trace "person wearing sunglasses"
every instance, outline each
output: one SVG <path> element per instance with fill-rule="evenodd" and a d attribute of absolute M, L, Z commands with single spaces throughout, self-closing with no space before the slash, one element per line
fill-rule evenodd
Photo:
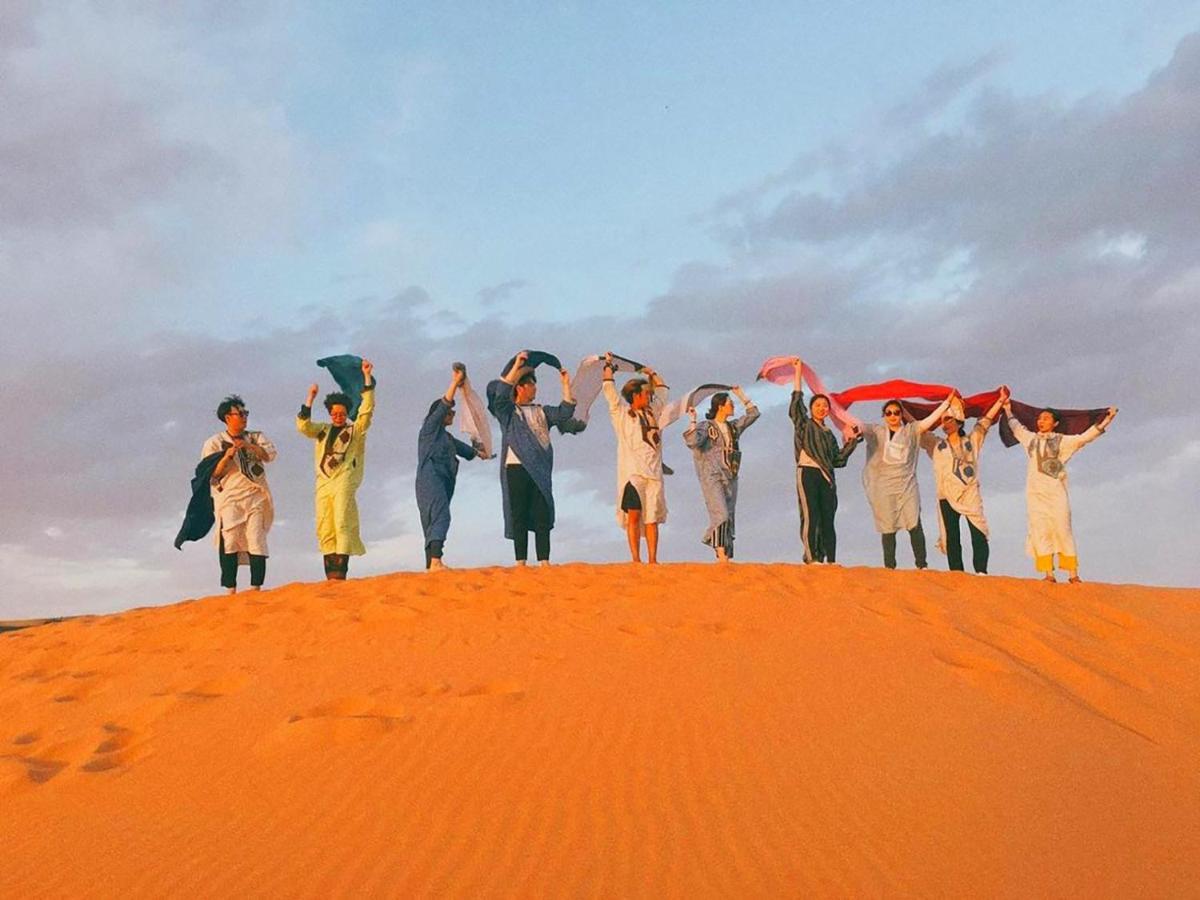
<path fill-rule="evenodd" d="M 889 569 L 897 568 L 897 532 L 908 531 L 916 568 L 927 569 L 926 541 L 921 521 L 919 491 L 916 472 L 919 450 L 927 432 L 940 422 L 955 395 L 952 391 L 930 415 L 920 420 L 914 420 L 908 416 L 899 400 L 890 400 L 882 406 L 882 423 L 864 423 L 862 430 L 866 455 L 862 478 L 867 499 L 872 509 L 876 530 L 881 536 L 884 566 Z"/>
<path fill-rule="evenodd" d="M 1014 436 L 1027 452 L 1028 458 L 1026 492 L 1028 524 L 1026 551 L 1034 558 L 1036 569 L 1044 574 L 1044 581 L 1054 582 L 1055 557 L 1057 553 L 1059 566 L 1067 572 L 1069 583 L 1079 583 L 1078 560 L 1071 519 L 1066 463 L 1080 449 L 1104 433 L 1117 413 L 1116 407 L 1110 407 L 1105 418 L 1082 433 L 1074 435 L 1060 433 L 1061 415 L 1053 409 L 1042 409 L 1035 420 L 1036 431 L 1030 431 L 1013 414 L 1011 402 L 1006 399 L 1004 409 Z"/>
<path fill-rule="evenodd" d="M 273 500 L 266 476 L 265 466 L 276 458 L 277 452 L 273 443 L 261 433 L 247 430 L 249 412 L 240 396 L 234 394 L 226 397 L 217 407 L 217 418 L 225 423 L 225 429 L 209 438 L 202 448 L 201 459 L 220 453 L 211 476 L 211 490 L 222 588 L 232 595 L 237 589 L 237 571 L 240 564 L 250 568 L 250 590 L 260 590 L 264 582 L 268 555 L 267 536 L 273 521 Z"/>
<path fill-rule="evenodd" d="M 361 538 L 356 493 L 362 482 L 364 472 L 366 435 L 372 423 L 375 398 L 373 365 L 364 359 L 361 364 L 364 381 L 361 401 L 355 420 L 348 417 L 353 402 L 345 393 L 337 392 L 325 396 L 324 405 L 331 419 L 328 423 L 312 422 L 312 407 L 320 388 L 315 384 L 310 386 L 307 397 L 297 416 L 296 425 L 298 432 L 314 441 L 316 534 L 323 559 L 326 578 L 333 581 L 346 580 L 350 555 L 363 555 L 366 551 Z"/>

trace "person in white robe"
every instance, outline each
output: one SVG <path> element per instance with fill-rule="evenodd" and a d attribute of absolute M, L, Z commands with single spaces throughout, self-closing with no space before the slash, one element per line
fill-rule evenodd
<path fill-rule="evenodd" d="M 1038 414 L 1035 431 L 1030 431 L 1013 415 L 1010 403 L 1005 403 L 1004 408 L 1013 434 L 1028 454 L 1026 492 L 1028 524 L 1026 552 L 1034 558 L 1037 571 L 1044 573 L 1044 580 L 1054 583 L 1055 555 L 1059 556 L 1057 565 L 1068 573 L 1070 583 L 1079 583 L 1077 550 L 1073 534 L 1066 463 L 1080 449 L 1103 434 L 1118 411 L 1111 407 L 1103 420 L 1077 435 L 1058 433 L 1060 419 L 1053 409 L 1044 409 Z"/>
<path fill-rule="evenodd" d="M 930 415 L 918 421 L 908 418 L 899 400 L 890 400 L 882 407 L 883 423 L 864 423 L 862 427 L 866 456 L 862 477 L 865 492 L 873 513 L 875 527 L 881 538 L 885 568 L 895 569 L 897 565 L 896 552 L 897 532 L 904 531 L 909 534 L 916 568 L 927 569 L 926 541 L 921 521 L 919 489 L 916 472 L 919 451 L 923 440 L 928 440 L 926 433 L 940 422 L 954 396 L 952 392 Z"/>
<path fill-rule="evenodd" d="M 657 563 L 659 525 L 666 521 L 667 515 L 663 476 L 661 430 L 658 419 L 666 400 L 667 388 L 653 368 L 643 367 L 641 372 L 647 377 L 631 379 L 618 391 L 615 385 L 611 354 L 606 354 L 602 388 L 606 398 L 617 443 L 617 478 L 616 513 L 618 524 L 626 531 L 632 562 L 641 562 L 641 537 L 645 537 L 648 563 Z"/>
<path fill-rule="evenodd" d="M 221 574 L 221 585 L 231 594 L 237 591 L 237 569 L 241 564 L 250 567 L 251 590 L 260 590 L 265 580 L 266 561 L 269 554 L 267 538 L 274 516 L 273 498 L 267 481 L 265 466 L 276 458 L 277 452 L 273 443 L 261 432 L 246 430 L 249 412 L 240 396 L 230 395 L 218 406 L 217 417 L 226 423 L 226 429 L 210 437 L 203 445 L 201 459 L 220 453 L 211 476 L 211 486 L 215 523 L 214 538 L 217 545 Z"/>
<path fill-rule="evenodd" d="M 1010 397 L 1007 388 L 1003 386 L 994 404 L 976 423 L 969 434 L 963 429 L 965 414 L 961 398 L 955 397 L 941 419 L 946 435 L 929 448 L 939 507 L 939 550 L 947 555 L 949 568 L 953 571 L 964 571 L 961 539 L 960 520 L 966 518 L 971 539 L 973 569 L 978 574 L 986 574 L 990 552 L 988 526 L 984 511 L 979 481 L 979 458 L 985 438 L 1002 405 Z"/>

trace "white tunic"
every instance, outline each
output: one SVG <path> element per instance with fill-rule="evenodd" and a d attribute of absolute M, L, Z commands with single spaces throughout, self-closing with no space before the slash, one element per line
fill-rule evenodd
<path fill-rule="evenodd" d="M 603 382 L 603 390 L 609 407 L 610 417 L 617 440 L 617 487 L 616 514 L 619 525 L 625 526 L 626 514 L 620 507 L 625 485 L 629 482 L 637 491 L 642 503 L 642 524 L 665 523 L 667 512 L 663 482 L 661 436 L 658 424 L 658 415 L 665 404 L 666 387 L 655 390 L 644 415 L 638 415 L 621 396 L 611 380 Z"/>
<path fill-rule="evenodd" d="M 940 421 L 949 403 L 948 398 L 927 417 L 919 422 L 904 422 L 893 435 L 885 424 L 867 423 L 862 426 L 866 455 L 862 478 L 866 494 L 873 512 L 876 530 L 882 534 L 912 530 L 920 522 L 920 501 L 916 470 L 922 435 Z"/>
<path fill-rule="evenodd" d="M 243 432 L 246 442 L 263 448 L 267 454 L 264 461 L 240 451 L 228 462 L 224 475 L 211 483 L 216 525 L 214 540 L 227 553 L 239 553 L 241 563 L 248 564 L 245 554 L 268 556 L 267 535 L 273 521 L 273 500 L 266 477 L 265 465 L 276 458 L 277 452 L 274 444 L 260 432 Z M 224 431 L 211 436 L 203 446 L 201 458 L 227 450 L 233 442 L 229 434 Z"/>
<path fill-rule="evenodd" d="M 948 438 L 942 436 L 929 449 L 938 499 L 945 499 L 955 511 L 964 516 L 987 537 L 989 531 L 984 512 L 979 482 L 979 455 L 987 433 L 992 423 L 987 417 L 980 417 L 973 429 L 961 438 L 957 450 L 950 445 Z M 942 552 L 946 552 L 944 525 L 940 513 L 938 517 L 940 535 L 938 545 Z"/>
<path fill-rule="evenodd" d="M 1027 452 L 1027 507 L 1028 525 L 1026 552 L 1034 558 L 1051 556 L 1056 553 L 1068 557 L 1077 557 L 1073 534 L 1068 491 L 1068 479 L 1065 464 L 1080 448 L 1104 433 L 1094 425 L 1078 435 L 1036 433 L 1026 428 L 1014 417 L 1010 416 L 1009 423 L 1014 435 Z"/>

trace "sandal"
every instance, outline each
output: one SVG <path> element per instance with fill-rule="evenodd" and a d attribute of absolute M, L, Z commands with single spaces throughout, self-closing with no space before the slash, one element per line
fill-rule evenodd
<path fill-rule="evenodd" d="M 1069 583 L 1078 584 L 1082 582 L 1082 579 L 1077 575 L 1073 575 L 1068 579 Z"/>
<path fill-rule="evenodd" d="M 1051 583 L 1057 583 L 1057 581 L 1053 574 L 1048 573 L 1044 576 L 1043 581 Z"/>

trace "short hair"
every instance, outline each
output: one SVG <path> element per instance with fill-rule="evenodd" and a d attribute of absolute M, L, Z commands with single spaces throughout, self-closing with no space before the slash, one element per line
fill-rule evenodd
<path fill-rule="evenodd" d="M 628 381 L 621 387 L 621 394 L 627 402 L 632 402 L 632 398 L 640 394 L 648 383 L 646 379 L 642 378 L 636 378 Z"/>
<path fill-rule="evenodd" d="M 1055 429 L 1056 431 L 1062 422 L 1062 415 L 1057 409 L 1048 407 L 1039 411 L 1039 416 L 1041 412 L 1049 413 L 1053 418 L 1055 422 Z"/>
<path fill-rule="evenodd" d="M 232 394 L 225 397 L 218 407 L 216 413 L 217 417 L 220 421 L 224 422 L 227 415 L 234 409 L 245 409 L 245 403 L 239 395 Z"/>
<path fill-rule="evenodd" d="M 885 416 L 888 408 L 894 405 L 898 407 L 903 415 L 904 411 L 904 407 L 899 399 L 891 399 L 883 404 L 881 411 Z"/>
<path fill-rule="evenodd" d="M 351 410 L 352 406 L 352 402 L 348 395 L 342 392 L 334 392 L 327 395 L 324 399 L 324 405 L 328 413 L 332 413 L 333 406 L 337 405 L 341 405 L 345 407 L 348 414 Z"/>
<path fill-rule="evenodd" d="M 710 400 L 710 407 L 705 417 L 710 420 L 715 419 L 715 416 L 728 400 L 730 396 L 728 392 L 721 391 L 714 394 Z"/>
<path fill-rule="evenodd" d="M 519 387 L 525 384 L 532 383 L 536 384 L 537 380 L 535 372 L 531 370 L 529 371 L 519 377 L 515 386 Z"/>
<path fill-rule="evenodd" d="M 823 393 L 818 393 L 813 395 L 809 402 L 809 406 L 810 412 L 817 400 L 822 399 L 832 406 L 829 396 Z"/>

